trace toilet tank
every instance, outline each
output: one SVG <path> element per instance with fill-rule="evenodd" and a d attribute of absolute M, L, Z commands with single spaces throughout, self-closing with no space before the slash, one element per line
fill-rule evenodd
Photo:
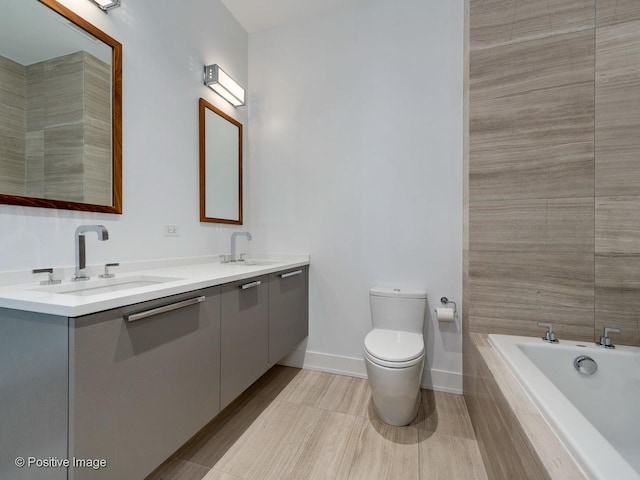
<path fill-rule="evenodd" d="M 406 331 L 418 333 L 422 333 L 424 325 L 427 302 L 427 295 L 426 291 L 420 290 L 413 290 L 393 288 L 386 288 L 376 287 L 370 289 L 370 302 L 372 323 L 374 328 Z"/>

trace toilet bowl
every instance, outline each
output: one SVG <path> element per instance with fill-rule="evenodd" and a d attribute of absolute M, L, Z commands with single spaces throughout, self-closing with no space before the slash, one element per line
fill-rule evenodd
<path fill-rule="evenodd" d="M 423 330 L 426 307 L 426 292 L 418 290 L 410 290 L 374 288 L 370 290 L 371 310 L 373 329 L 364 339 L 364 357 L 367 374 L 370 384 L 374 409 L 381 420 L 391 425 L 400 426 L 409 424 L 416 416 L 420 401 L 420 389 L 425 357 Z"/>

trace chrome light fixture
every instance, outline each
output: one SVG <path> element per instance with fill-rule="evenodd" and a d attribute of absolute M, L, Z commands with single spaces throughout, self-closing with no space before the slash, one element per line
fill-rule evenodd
<path fill-rule="evenodd" d="M 223 70 L 216 64 L 215 64 L 204 67 L 204 84 L 212 89 L 235 107 L 241 106 L 245 104 L 245 90 L 236 82 Z"/>
<path fill-rule="evenodd" d="M 121 3 L 121 0 L 88 0 L 106 13 L 110 10 L 119 7 Z"/>

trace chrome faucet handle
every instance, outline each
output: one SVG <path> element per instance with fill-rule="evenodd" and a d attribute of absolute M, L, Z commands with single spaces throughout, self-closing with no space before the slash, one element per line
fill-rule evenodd
<path fill-rule="evenodd" d="M 555 333 L 553 331 L 553 326 L 551 323 L 541 322 L 536 322 L 539 327 L 547 328 L 548 329 L 544 337 L 542 337 L 543 340 L 550 343 L 559 343 L 559 341 L 556 337 Z"/>
<path fill-rule="evenodd" d="M 602 346 L 603 348 L 614 349 L 615 345 L 611 342 L 611 338 L 609 336 L 609 332 L 617 333 L 621 333 L 621 329 L 617 328 L 605 327 L 603 330 L 603 334 L 600 339 L 596 344 Z"/>
<path fill-rule="evenodd" d="M 53 278 L 53 268 L 45 268 L 41 269 L 33 269 L 32 272 L 33 274 L 44 273 L 48 273 L 48 278 L 49 279 L 40 281 L 40 285 L 49 285 L 60 284 L 61 280 Z"/>
<path fill-rule="evenodd" d="M 229 263 L 229 256 L 225 254 L 221 254 L 219 255 L 220 261 L 220 263 L 227 264 L 225 263 Z"/>
<path fill-rule="evenodd" d="M 116 262 L 117 263 L 109 263 L 105 264 L 104 271 L 104 273 L 99 275 L 99 278 L 111 278 L 115 277 L 115 275 L 111 273 L 109 273 L 109 268 L 119 266 L 120 264 Z"/>
<path fill-rule="evenodd" d="M 240 258 L 236 261 L 240 262 L 244 262 L 246 260 L 244 259 L 245 253 L 240 253 L 239 256 Z"/>

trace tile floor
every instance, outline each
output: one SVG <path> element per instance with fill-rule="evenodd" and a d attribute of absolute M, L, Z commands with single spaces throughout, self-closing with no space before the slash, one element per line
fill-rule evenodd
<path fill-rule="evenodd" d="M 378 420 L 373 410 L 368 383 L 362 379 L 276 365 L 150 476 L 146 480 L 365 480 L 487 479 L 486 474 L 462 396 L 423 390 L 421 407 L 417 419 L 408 427 L 391 427 Z"/>

